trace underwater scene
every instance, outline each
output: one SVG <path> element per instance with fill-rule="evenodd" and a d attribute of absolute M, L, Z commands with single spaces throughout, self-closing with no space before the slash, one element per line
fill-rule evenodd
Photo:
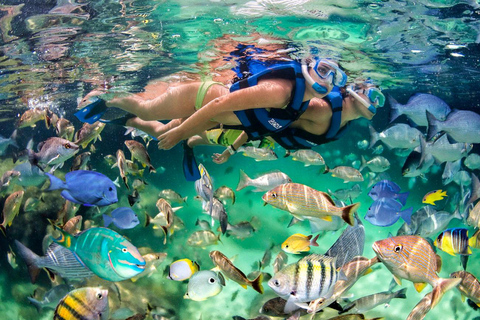
<path fill-rule="evenodd" d="M 480 3 L 476 0 L 361 1 L 341 0 L 97 0 L 1 0 L 0 5 L 0 204 L 2 209 L 0 244 L 0 319 L 118 320 L 135 319 L 389 319 L 480 319 L 480 107 Z"/>

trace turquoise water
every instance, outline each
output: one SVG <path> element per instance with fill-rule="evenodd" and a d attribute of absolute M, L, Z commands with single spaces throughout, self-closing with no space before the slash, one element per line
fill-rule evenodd
<path fill-rule="evenodd" d="M 404 104 L 413 93 L 422 92 L 438 96 L 454 108 L 479 111 L 479 4 L 474 1 L 229 1 L 60 1 L 3 1 L 0 5 L 0 121 L 0 133 L 8 138 L 15 128 L 14 123 L 27 108 L 43 106 L 70 120 L 78 131 L 82 124 L 72 116 L 78 101 L 94 88 L 106 88 L 111 95 L 140 91 L 151 80 L 185 72 L 202 77 L 220 77 L 228 67 L 222 61 L 238 42 L 260 45 L 267 43 L 289 48 L 291 58 L 301 58 L 311 54 L 334 58 L 339 61 L 351 79 L 371 77 L 388 94 Z M 165 173 L 144 174 L 148 184 L 135 208 L 143 223 L 144 213 L 155 216 L 158 191 L 170 188 L 189 198 L 177 215 L 184 221 L 185 227 L 175 232 L 165 246 L 161 233 L 141 224 L 132 230 L 118 230 L 138 247 L 148 247 L 155 252 L 165 252 L 169 255 L 156 274 L 133 283 L 129 280 L 118 283 L 122 302 L 111 290 L 110 297 L 111 312 L 124 307 L 140 313 L 149 305 L 167 310 L 167 319 L 230 319 L 234 315 L 255 318 L 262 303 L 275 296 L 264 282 L 265 294 L 261 295 L 249 288 L 245 290 L 230 279 L 220 295 L 201 302 L 182 299 L 188 284 L 167 280 L 162 271 L 173 261 L 182 257 L 196 260 L 204 270 L 214 267 L 207 253 L 215 249 L 234 259 L 235 265 L 248 274 L 267 249 L 274 245 L 273 258 L 280 250 L 280 244 L 292 233 L 311 234 L 308 225 L 303 222 L 287 229 L 291 215 L 262 203 L 261 194 L 252 192 L 250 187 L 236 193 L 237 202 L 226 207 L 230 222 L 249 221 L 255 216 L 259 221 L 257 230 L 252 237 L 242 240 L 224 236 L 219 244 L 202 249 L 187 247 L 186 240 L 191 233 L 199 229 L 195 224 L 197 218 L 208 220 L 195 196 L 194 184 L 184 180 L 181 167 L 182 151 L 180 146 L 168 151 L 159 151 L 153 142 L 147 148 L 156 168 L 165 167 Z M 64 202 L 58 192 L 44 193 L 44 203 L 34 212 L 21 212 L 8 230 L 7 239 L 1 237 L 0 313 L 4 319 L 52 319 L 53 311 L 38 312 L 26 299 L 36 291 L 40 297 L 51 285 L 44 272 L 35 286 L 30 283 L 25 264 L 17 257 L 18 268 L 13 269 L 7 261 L 6 251 L 15 238 L 39 254 L 48 223 L 46 218 L 54 219 Z M 215 187 L 225 185 L 235 189 L 241 168 L 251 177 L 276 169 L 283 171 L 295 181 L 323 191 L 353 186 L 327 174 L 323 175 L 318 168 L 283 158 L 284 150 L 277 146 L 278 160 L 261 162 L 236 154 L 227 164 L 215 165 L 209 157 L 222 148 L 200 147 L 194 152 L 213 178 Z M 455 182 L 443 187 L 441 177 L 444 165 L 434 167 L 427 176 L 428 180 L 403 178 L 400 171 L 406 157 L 397 155 L 385 146 L 382 155 L 389 159 L 391 166 L 385 173 L 410 194 L 406 207 L 421 208 L 423 195 L 432 190 L 445 189 L 451 199 L 461 189 Z M 329 166 L 350 165 L 361 156 L 373 158 L 372 149 L 360 150 L 357 141 L 369 140 L 368 121 L 358 120 L 341 140 L 316 148 Z M 108 167 L 102 157 L 122 149 L 128 157 L 123 127 L 106 126 L 91 158 L 93 168 L 115 180 L 119 170 Z M 430 285 L 421 293 L 416 292 L 411 282 L 404 281 L 402 286 L 407 288 L 407 300 L 393 300 L 388 308 L 381 306 L 366 313 L 367 317 L 383 316 L 390 320 L 405 319 L 417 302 L 430 290 Z M 425 319 L 473 319 L 479 314 L 462 302 L 457 291 L 452 289 Z M 380 264 L 372 273 L 359 280 L 350 291 L 355 298 L 389 289 L 391 274 Z M 366 230 L 365 257 L 373 257 L 372 242 L 396 233 L 402 222 L 386 228 L 376 227 L 363 220 Z M 20 128 L 17 143 L 22 150 L 31 138 L 38 143 L 56 134 L 38 121 L 36 128 Z M 443 260 L 442 277 L 461 269 L 458 258 L 438 251 Z M 340 235 L 340 231 L 324 233 L 312 253 L 324 253 Z M 363 191 L 357 201 L 362 204 L 358 212 L 362 220 L 372 201 L 368 195 L 368 178 L 360 184 Z M 389 103 L 370 122 L 379 131 L 388 126 Z M 79 213 L 95 224 L 102 225 L 101 215 L 94 209 L 81 208 Z M 13 167 L 12 152 L 1 157 L 0 174 Z M 478 276 L 478 250 L 474 249 L 467 270 Z M 128 206 L 128 192 L 123 185 L 119 189 L 119 206 Z M 24 198 L 41 195 L 41 191 L 29 186 Z M 2 201 L 20 186 L 13 185 L 2 192 Z M 83 285 L 110 285 L 96 278 Z M 72 160 L 68 160 L 64 168 L 57 171 L 57 177 L 67 172 Z M 446 209 L 452 212 L 455 206 L 450 202 Z M 299 258 L 289 254 L 289 263 Z M 477 144 L 470 153 L 479 153 Z M 478 170 L 466 170 L 477 175 Z M 265 271 L 274 274 L 270 266 Z"/>

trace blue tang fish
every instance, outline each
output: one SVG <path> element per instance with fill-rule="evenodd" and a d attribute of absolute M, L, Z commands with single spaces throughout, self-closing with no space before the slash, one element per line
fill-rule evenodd
<path fill-rule="evenodd" d="M 129 207 L 119 207 L 112 211 L 110 216 L 103 214 L 104 223 L 104 227 L 108 227 L 112 222 L 117 227 L 121 229 L 131 229 L 138 225 L 139 221 L 138 217 L 134 211 Z"/>
<path fill-rule="evenodd" d="M 86 206 L 106 206 L 118 202 L 116 186 L 107 176 L 97 172 L 82 170 L 78 170 L 76 171 L 68 172 L 65 176 L 65 182 L 49 173 L 44 173 L 50 178 L 50 186 L 48 190 L 54 190 L 63 189 L 61 195 L 66 199 L 72 202 Z"/>
<path fill-rule="evenodd" d="M 413 208 L 411 207 L 405 210 L 401 211 L 403 205 L 399 202 L 393 199 L 389 198 L 381 198 L 376 200 L 375 200 L 368 210 L 365 219 L 374 225 L 384 227 L 392 225 L 397 222 L 400 217 L 408 224 L 412 223 L 411 222 L 411 216 L 413 212 Z"/>
<path fill-rule="evenodd" d="M 87 229 L 76 236 L 71 235 L 56 226 L 52 237 L 55 242 L 75 253 L 84 265 L 101 278 L 110 281 L 120 281 L 132 278 L 142 272 L 145 268 L 146 263 L 136 247 L 119 234 L 111 229 L 99 227 Z"/>
<path fill-rule="evenodd" d="M 382 198 L 390 198 L 394 199 L 398 201 L 405 206 L 409 193 L 410 192 L 400 193 L 400 187 L 396 183 L 389 180 L 382 180 L 373 185 L 368 195 L 374 200 Z"/>

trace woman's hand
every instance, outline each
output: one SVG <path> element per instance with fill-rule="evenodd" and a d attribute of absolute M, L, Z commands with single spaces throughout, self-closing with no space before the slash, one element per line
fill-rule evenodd
<path fill-rule="evenodd" d="M 229 150 L 225 150 L 222 154 L 214 153 L 212 156 L 212 161 L 215 163 L 220 164 L 224 163 L 228 161 L 231 155 L 228 151 Z"/>
<path fill-rule="evenodd" d="M 158 141 L 158 147 L 159 149 L 168 150 L 172 148 L 182 140 L 184 139 L 182 131 L 177 127 L 175 128 L 171 129 L 157 137 Z"/>

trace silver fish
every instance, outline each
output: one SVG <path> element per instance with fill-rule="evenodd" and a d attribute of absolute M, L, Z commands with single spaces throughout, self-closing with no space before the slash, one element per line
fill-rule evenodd
<path fill-rule="evenodd" d="M 444 171 L 442 175 L 442 181 L 443 185 L 447 185 L 449 183 L 453 181 L 455 175 L 460 171 L 461 167 L 461 160 L 456 160 L 458 161 L 451 162 L 447 162 L 445 166 Z"/>
<path fill-rule="evenodd" d="M 31 297 L 26 297 L 36 308 L 38 312 L 41 312 L 43 308 L 51 309 L 55 309 L 61 299 L 67 295 L 71 291 L 72 287 L 66 284 L 61 284 L 54 287 L 45 293 L 42 301 L 40 301 Z"/>
<path fill-rule="evenodd" d="M 363 253 L 365 242 L 365 229 L 363 225 L 359 219 L 357 215 L 355 215 L 355 226 L 349 226 L 345 229 L 337 240 L 329 249 L 325 254 L 326 256 L 335 257 L 336 259 L 336 266 L 341 267 L 346 264 L 350 261 L 357 256 L 361 256 Z"/>
<path fill-rule="evenodd" d="M 257 188 L 252 191 L 257 192 L 261 192 L 270 190 L 281 184 L 287 183 L 293 181 L 286 174 L 280 171 L 275 171 L 268 173 L 262 175 L 252 180 L 243 170 L 240 170 L 240 179 L 236 189 L 236 191 L 241 190 L 249 185 Z"/>
<path fill-rule="evenodd" d="M 433 291 L 428 293 L 417 303 L 417 304 L 412 310 L 408 316 L 406 320 L 423 320 L 428 312 L 430 311 L 432 307 L 432 303 Z"/>
<path fill-rule="evenodd" d="M 376 132 L 374 128 L 369 124 L 370 136 L 371 136 L 370 141 L 369 148 L 372 148 L 379 140 L 385 144 L 391 149 L 395 148 L 408 149 L 412 149 L 416 147 L 420 144 L 420 137 L 422 134 L 418 129 L 411 127 L 406 124 L 399 123 L 389 127 L 380 133 Z"/>
<path fill-rule="evenodd" d="M 245 147 L 240 147 L 237 152 L 243 152 L 243 155 L 249 157 L 254 158 L 256 162 L 257 161 L 269 161 L 278 159 L 278 157 L 274 151 L 272 149 L 268 148 L 260 148 L 249 146 Z"/>
<path fill-rule="evenodd" d="M 9 170 L 4 173 L 0 179 L 0 189 L 2 189 L 2 187 L 7 187 L 9 186 L 11 181 L 15 178 L 17 178 L 22 174 L 18 171 L 14 170 Z"/>
<path fill-rule="evenodd" d="M 203 201 L 203 205 L 202 207 L 204 211 L 204 213 L 212 215 L 211 216 L 211 220 L 212 218 L 211 224 L 213 227 L 213 221 L 214 219 L 220 222 L 220 226 L 223 235 L 227 231 L 228 223 L 228 217 L 223 204 L 219 199 L 213 198 L 213 203 L 209 202 Z"/>
<path fill-rule="evenodd" d="M 18 146 L 16 142 L 17 134 L 17 130 L 14 130 L 14 131 L 10 137 L 8 138 L 6 138 L 0 135 L 0 156 L 6 155 L 5 154 L 5 153 L 9 145 L 10 146 L 11 145 L 17 148 L 18 148 Z"/>
<path fill-rule="evenodd" d="M 163 189 L 158 195 L 158 197 L 163 198 L 164 198 L 170 202 L 176 202 L 180 204 L 186 202 L 187 198 L 188 197 L 183 198 L 180 194 L 175 191 L 171 189 Z"/>
<path fill-rule="evenodd" d="M 441 99 L 435 96 L 428 94 L 419 93 L 412 96 L 405 105 L 399 104 L 393 97 L 389 96 L 389 99 L 391 106 L 390 122 L 394 121 L 400 115 L 404 114 L 419 126 L 427 126 L 427 121 L 426 112 L 432 113 L 435 117 L 441 121 L 445 120 L 451 111 L 450 107 Z"/>
<path fill-rule="evenodd" d="M 325 161 L 321 155 L 317 152 L 313 150 L 309 149 L 304 149 L 302 150 L 298 150 L 290 154 L 285 155 L 286 158 L 289 155 L 290 155 L 294 161 L 298 161 L 303 162 L 306 167 L 309 166 L 314 165 L 318 166 L 323 165 L 325 165 Z"/>
<path fill-rule="evenodd" d="M 362 313 L 370 310 L 380 305 L 384 304 L 388 304 L 392 299 L 397 298 L 402 299 L 406 299 L 405 293 L 407 289 L 406 287 L 395 292 L 382 292 L 363 297 L 356 300 L 346 305 L 345 308 L 355 313 Z"/>
<path fill-rule="evenodd" d="M 332 169 L 328 168 L 327 167 L 324 173 L 326 173 L 330 172 L 332 176 L 332 177 L 336 177 L 344 180 L 345 183 L 351 181 L 357 182 L 361 181 L 365 181 L 360 171 L 354 168 L 346 166 L 338 166 Z"/>
<path fill-rule="evenodd" d="M 61 168 L 66 160 L 72 157 L 77 153 L 79 149 L 78 145 L 72 142 L 62 138 L 52 137 L 38 144 L 38 152 L 36 153 L 28 148 L 29 161 L 33 164 L 56 165 L 56 167 Z"/>
<path fill-rule="evenodd" d="M 364 157 L 362 155 L 361 160 L 362 158 L 362 164 L 359 170 L 360 172 L 366 167 L 367 167 L 373 172 L 383 172 L 389 169 L 390 165 L 390 162 L 386 158 L 381 156 L 377 156 L 367 161 L 366 161 Z"/>
<path fill-rule="evenodd" d="M 57 120 L 55 124 L 54 123 L 57 136 L 68 140 L 71 141 L 73 140 L 74 134 L 75 129 L 72 123 L 66 119 L 62 117 Z"/>
<path fill-rule="evenodd" d="M 461 143 L 457 142 L 451 143 L 450 142 L 447 135 L 443 135 L 436 140 L 432 142 L 427 142 L 424 148 L 424 152 L 433 156 L 439 163 L 456 161 L 468 155 L 471 150 L 473 146 L 471 143 Z M 425 140 L 423 137 L 421 139 Z"/>
<path fill-rule="evenodd" d="M 228 223 L 226 228 L 226 232 L 230 235 L 234 236 L 238 239 L 244 239 L 252 236 L 255 231 L 255 229 L 249 221 L 241 221 L 237 223 L 233 225 L 232 225 Z"/>
<path fill-rule="evenodd" d="M 356 199 L 362 192 L 362 190 L 359 184 L 355 184 L 350 188 L 338 189 L 334 191 L 328 190 L 329 194 L 333 196 L 337 199 L 341 201 L 345 201 L 350 200 L 352 201 Z"/>
<path fill-rule="evenodd" d="M 477 153 L 473 153 L 469 155 L 464 159 L 464 165 L 471 170 L 475 170 L 480 168 L 480 155 L 476 154 Z"/>
<path fill-rule="evenodd" d="M 89 143 L 93 141 L 96 143 L 97 139 L 101 141 L 101 134 L 106 124 L 98 121 L 93 124 L 84 123 L 81 129 L 76 132 L 74 139 L 75 143 L 79 145 L 84 149 L 88 146 Z"/>
<path fill-rule="evenodd" d="M 228 198 L 229 200 L 230 198 L 232 206 L 235 202 L 235 194 L 233 190 L 227 186 L 222 186 L 218 188 L 217 188 L 214 193 L 214 197 L 225 203 Z"/>
<path fill-rule="evenodd" d="M 428 125 L 428 140 L 432 139 L 438 132 L 445 132 L 457 142 L 472 143 L 480 143 L 480 136 L 478 133 L 478 128 L 480 128 L 480 115 L 475 112 L 467 110 L 453 110 L 443 122 L 430 113 L 427 113 Z"/>
<path fill-rule="evenodd" d="M 285 266 L 288 262 L 288 257 L 284 251 L 280 251 L 277 255 L 274 261 L 273 267 L 274 273 L 276 273 L 285 267 Z"/>
<path fill-rule="evenodd" d="M 212 231 L 206 230 L 200 230 L 202 231 L 197 231 L 191 234 L 187 240 L 187 244 L 193 247 L 201 247 L 203 248 L 212 245 L 217 244 L 220 239 L 220 233 L 216 236 Z"/>
<path fill-rule="evenodd" d="M 73 163 L 70 169 L 70 171 L 83 170 L 89 170 L 88 162 L 90 159 L 92 153 L 90 152 L 84 152 L 80 154 L 79 154 L 74 158 Z"/>
<path fill-rule="evenodd" d="M 146 263 L 145 269 L 138 275 L 132 278 L 131 279 L 132 282 L 136 282 L 139 278 L 147 276 L 148 277 L 152 276 L 156 271 L 157 272 L 159 266 L 163 263 L 167 256 L 167 253 L 160 252 L 158 253 L 151 253 L 143 255 L 142 256 L 144 259 Z"/>
<path fill-rule="evenodd" d="M 458 209 L 452 214 L 448 212 L 444 211 L 436 211 L 431 207 L 429 206 L 430 210 L 422 211 L 426 213 L 419 217 L 420 219 L 417 218 L 417 228 L 413 234 L 426 238 L 438 233 L 446 229 L 449 224 L 451 220 L 456 219 L 462 220 L 463 219 Z"/>
<path fill-rule="evenodd" d="M 277 317 L 286 317 L 290 316 L 291 312 L 287 313 L 283 310 L 285 310 L 285 306 L 287 302 L 286 300 L 280 297 L 276 297 L 276 298 L 271 299 L 264 303 L 260 310 L 260 313 L 263 314 L 270 316 Z M 301 309 L 297 311 L 299 311 L 301 315 L 305 315 L 307 313 L 305 309 Z"/>

